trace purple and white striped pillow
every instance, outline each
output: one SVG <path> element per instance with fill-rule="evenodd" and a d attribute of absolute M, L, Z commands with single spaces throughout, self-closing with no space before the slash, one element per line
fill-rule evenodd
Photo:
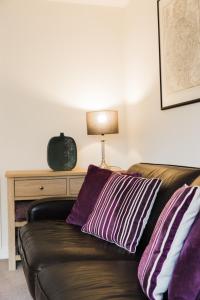
<path fill-rule="evenodd" d="M 167 291 L 173 272 L 177 260 L 184 242 L 197 214 L 200 210 L 200 188 L 196 187 L 190 187 L 185 185 L 174 193 L 164 208 L 158 220 L 150 241 L 144 252 L 139 264 L 138 273 L 138 277 L 142 288 L 144 292 L 150 300 L 158 300 L 163 299 L 163 294 Z"/>
<path fill-rule="evenodd" d="M 148 219 L 158 191 L 161 184 L 160 179 L 147 179 L 140 177 L 135 177 L 128 175 L 113 174 L 111 175 L 101 192 L 95 206 L 86 223 L 82 228 L 83 232 L 88 233 L 97 237 L 116 244 L 120 247 L 125 249 L 132 253 L 134 253 L 143 232 Z"/>

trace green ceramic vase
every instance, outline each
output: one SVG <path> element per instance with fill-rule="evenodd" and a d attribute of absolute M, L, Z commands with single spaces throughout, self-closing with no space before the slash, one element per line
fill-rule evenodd
<path fill-rule="evenodd" d="M 77 149 L 76 144 L 73 138 L 71 137 L 65 136 L 64 133 L 60 133 L 60 136 L 58 136 L 51 138 L 48 144 L 47 151 L 47 159 L 49 167 L 54 170 L 57 171 L 71 170 L 76 166 L 77 160 Z"/>

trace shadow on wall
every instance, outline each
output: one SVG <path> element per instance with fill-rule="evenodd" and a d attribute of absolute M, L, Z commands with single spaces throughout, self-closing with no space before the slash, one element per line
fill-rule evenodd
<path fill-rule="evenodd" d="M 162 111 L 160 108 L 160 101 L 159 86 L 155 85 L 144 98 L 134 103 L 127 103 L 127 120 L 129 148 L 130 150 L 129 157 L 129 161 L 138 161 L 160 163 L 185 165 L 198 167 L 200 164 L 199 162 L 200 144 L 196 142 L 197 131 L 198 127 L 198 117 L 200 104 L 196 104 Z"/>

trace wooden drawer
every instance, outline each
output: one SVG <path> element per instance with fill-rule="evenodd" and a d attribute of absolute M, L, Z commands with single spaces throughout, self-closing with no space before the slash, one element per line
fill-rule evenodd
<path fill-rule="evenodd" d="M 76 197 L 81 187 L 83 181 L 86 174 L 85 170 L 78 168 L 76 168 L 70 171 L 63 171 L 41 170 L 30 170 L 8 171 L 6 172 L 8 191 L 8 229 L 9 237 L 8 241 L 9 249 L 9 270 L 16 270 L 16 261 L 20 260 L 20 256 L 18 255 L 17 250 L 16 244 L 18 243 L 16 235 L 16 229 L 17 229 L 25 224 L 25 222 L 16 222 L 16 207 L 19 205 L 17 201 L 27 201 L 29 200 L 34 201 L 42 198 L 49 197 L 65 197 L 69 196 Z"/>
<path fill-rule="evenodd" d="M 73 176 L 68 178 L 68 195 L 71 196 L 77 196 L 79 192 L 84 180 L 84 176 L 77 177 Z"/>
<path fill-rule="evenodd" d="M 15 197 L 30 197 L 49 196 L 66 195 L 67 191 L 67 184 L 66 179 L 40 179 L 36 180 L 33 179 L 29 180 L 20 180 L 15 181 Z"/>

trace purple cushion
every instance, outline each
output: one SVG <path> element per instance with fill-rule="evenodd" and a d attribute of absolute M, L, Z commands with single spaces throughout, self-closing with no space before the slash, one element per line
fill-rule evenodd
<path fill-rule="evenodd" d="M 163 298 L 163 294 L 167 291 L 172 275 L 176 262 L 182 248 L 185 239 L 200 209 L 200 189 L 196 187 L 190 187 L 185 185 L 174 193 L 164 208 L 157 222 L 150 241 L 143 254 L 138 269 L 138 277 L 142 288 L 144 292 L 150 300 L 159 300 Z"/>
<path fill-rule="evenodd" d="M 83 226 L 86 222 L 88 218 L 94 207 L 98 197 L 104 185 L 112 173 L 112 171 L 107 169 L 102 169 L 96 166 L 92 165 L 89 165 L 87 173 L 85 179 L 78 196 L 76 201 L 73 207 L 71 212 L 67 218 L 66 222 L 72 224 L 80 226 Z"/>
<path fill-rule="evenodd" d="M 192 228 L 185 241 L 183 248 L 181 252 L 174 270 L 171 282 L 169 286 L 168 295 L 169 300 L 195 300 L 200 299 L 200 215 L 198 215 Z"/>
<path fill-rule="evenodd" d="M 130 252 L 134 253 L 142 234 L 148 219 L 161 182 L 159 179 L 147 179 L 130 175 L 112 174 L 109 178 L 102 190 L 101 194 L 99 196 L 93 211 L 89 217 L 87 223 L 82 228 L 83 232 L 88 233 L 105 240 L 114 243 Z"/>
<path fill-rule="evenodd" d="M 25 201 L 16 201 L 15 204 L 15 221 L 25 221 L 27 218 L 27 213 L 30 206 L 33 201 L 32 200 L 28 201 L 27 200 Z"/>

